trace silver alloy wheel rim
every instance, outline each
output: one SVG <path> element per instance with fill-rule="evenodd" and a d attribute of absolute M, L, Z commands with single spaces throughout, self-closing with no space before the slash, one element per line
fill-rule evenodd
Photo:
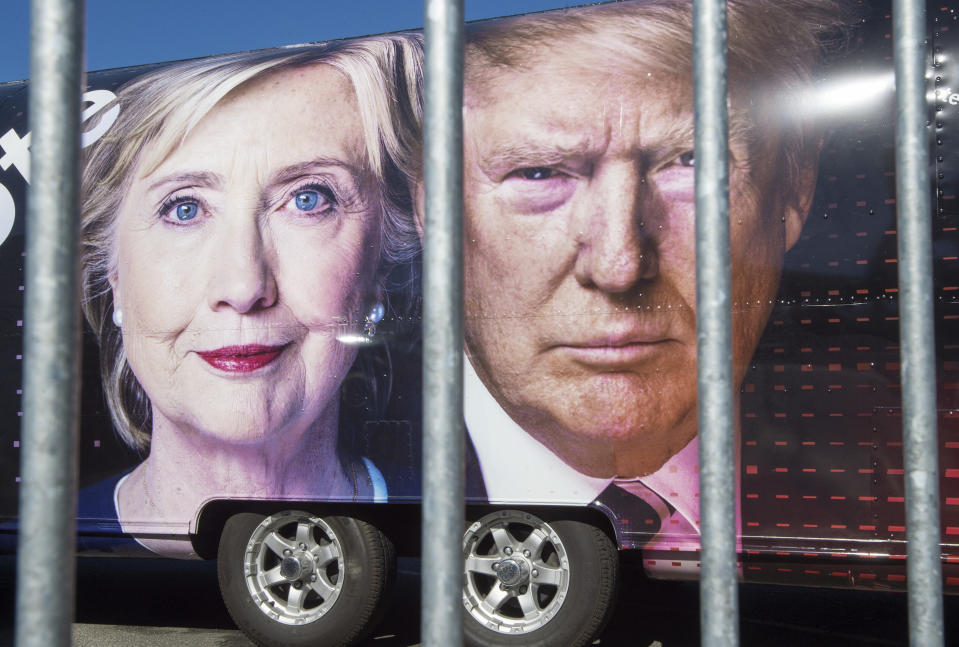
<path fill-rule="evenodd" d="M 531 514 L 513 510 L 506 510 L 487 515 L 470 526 L 464 537 L 463 550 L 465 566 L 463 601 L 466 610 L 482 625 L 499 633 L 522 634 L 539 629 L 553 618 L 562 606 L 568 594 L 570 568 L 566 550 L 560 538 L 548 524 Z"/>
<path fill-rule="evenodd" d="M 322 519 L 305 512 L 287 511 L 265 518 L 253 532 L 245 550 L 244 567 L 245 581 L 252 599 L 264 614 L 278 622 L 290 625 L 303 625 L 314 621 L 326 614 L 334 605 L 341 591 L 344 578 L 344 566 L 341 543 L 329 525 Z"/>

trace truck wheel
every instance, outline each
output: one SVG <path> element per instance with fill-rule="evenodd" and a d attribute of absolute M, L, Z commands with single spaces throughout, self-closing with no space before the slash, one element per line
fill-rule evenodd
<path fill-rule="evenodd" d="M 465 628 L 466 644 L 474 647 L 505 646 L 578 646 L 586 644 L 599 633 L 609 618 L 618 583 L 618 555 L 612 541 L 598 528 L 577 521 L 559 520 L 548 523 L 527 512 L 507 510 L 487 515 L 469 527 L 464 538 L 465 578 L 463 600 L 466 609 Z"/>
<path fill-rule="evenodd" d="M 348 517 L 319 517 L 304 511 L 285 511 L 266 517 L 248 513 L 236 514 L 227 521 L 221 535 L 218 554 L 218 577 L 222 596 L 230 614 L 238 626 L 256 643 L 264 647 L 314 645 L 352 645 L 373 629 L 382 609 L 385 595 L 391 588 L 395 571 L 395 554 L 390 540 L 371 524 Z"/>

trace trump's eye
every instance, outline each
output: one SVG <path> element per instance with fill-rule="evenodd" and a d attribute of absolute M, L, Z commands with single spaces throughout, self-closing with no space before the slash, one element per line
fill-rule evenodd
<path fill-rule="evenodd" d="M 656 184 L 661 196 L 667 199 L 679 202 L 693 200 L 694 196 L 695 172 L 695 159 L 693 151 L 686 151 L 674 157 L 668 157 L 669 153 L 662 158 L 664 162 L 651 174 L 651 178 Z"/>
<path fill-rule="evenodd" d="M 507 174 L 502 183 L 503 195 L 517 212 L 528 213 L 543 213 L 554 210 L 564 204 L 574 194 L 578 181 L 576 175 L 563 167 L 558 168 L 551 166 L 530 166 L 516 168 Z"/>
<path fill-rule="evenodd" d="M 188 225 L 200 215 L 201 209 L 200 201 L 196 198 L 190 195 L 174 196 L 165 201 L 161 207 L 158 214 L 161 219 L 175 225 Z"/>
<path fill-rule="evenodd" d="M 532 167 L 520 169 L 515 172 L 524 179 L 527 180 L 545 180 L 555 177 L 556 173 L 554 169 L 547 167 Z"/>

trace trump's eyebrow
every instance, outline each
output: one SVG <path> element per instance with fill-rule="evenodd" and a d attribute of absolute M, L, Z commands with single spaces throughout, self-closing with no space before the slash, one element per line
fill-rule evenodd
<path fill-rule="evenodd" d="M 585 137 L 569 143 L 531 140 L 509 142 L 482 154 L 478 162 L 479 167 L 491 179 L 517 169 L 556 166 L 566 164 L 581 165 L 603 149 L 605 142 Z M 641 140 L 634 153 L 647 164 L 655 160 L 676 156 L 687 151 L 694 151 L 694 126 L 692 115 L 681 114 L 676 116 L 657 120 L 643 131 Z M 743 111 L 732 111 L 729 117 L 729 143 L 731 160 L 735 162 L 747 145 L 752 132 L 751 124 Z"/>
<path fill-rule="evenodd" d="M 216 189 L 222 186 L 222 179 L 220 175 L 215 173 L 203 171 L 197 171 L 195 172 L 180 172 L 161 177 L 148 187 L 148 191 L 153 191 L 163 187 L 169 184 L 175 184 L 183 186 L 201 186 Z"/>
<path fill-rule="evenodd" d="M 479 164 L 485 173 L 494 175 L 509 170 L 528 167 L 551 166 L 574 160 L 578 161 L 589 156 L 591 150 L 596 148 L 586 137 L 566 145 L 561 143 L 534 141 L 512 142 L 506 145 L 497 147 L 481 157 Z"/>

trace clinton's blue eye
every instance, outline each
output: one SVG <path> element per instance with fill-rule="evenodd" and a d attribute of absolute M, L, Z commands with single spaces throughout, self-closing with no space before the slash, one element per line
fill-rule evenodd
<path fill-rule="evenodd" d="M 176 205 L 174 212 L 176 219 L 181 222 L 192 220 L 198 215 L 199 208 L 197 203 L 193 202 L 186 202 Z"/>
<path fill-rule="evenodd" d="M 302 183 L 292 189 L 287 202 L 285 208 L 309 217 L 327 215 L 332 213 L 338 203 L 333 189 L 325 183 L 311 181 L 306 183 Z"/>
<path fill-rule="evenodd" d="M 312 190 L 303 190 L 297 192 L 294 197 L 294 202 L 297 209 L 301 211 L 311 211 L 315 209 L 319 203 L 321 197 L 318 191 Z"/>
<path fill-rule="evenodd" d="M 178 195 L 173 195 L 161 205 L 157 214 L 160 219 L 172 225 L 179 226 L 183 226 L 196 224 L 200 222 L 201 208 L 202 200 L 198 197 L 189 193 Z"/>

